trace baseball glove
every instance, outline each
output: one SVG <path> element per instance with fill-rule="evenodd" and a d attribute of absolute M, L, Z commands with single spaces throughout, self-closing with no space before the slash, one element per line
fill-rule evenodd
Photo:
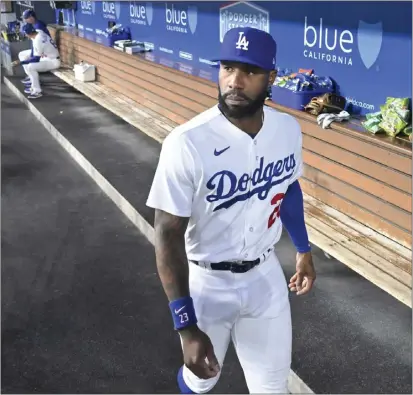
<path fill-rule="evenodd" d="M 332 93 L 326 93 L 320 96 L 312 98 L 309 104 L 304 107 L 305 111 L 317 116 L 323 113 L 339 113 L 344 110 L 346 102 L 345 98 L 339 95 Z"/>

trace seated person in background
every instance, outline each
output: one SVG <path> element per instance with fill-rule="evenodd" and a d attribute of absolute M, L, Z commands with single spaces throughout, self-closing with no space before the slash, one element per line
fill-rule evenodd
<path fill-rule="evenodd" d="M 23 22 L 33 25 L 33 26 L 36 30 L 40 30 L 42 31 L 49 36 L 51 36 L 49 31 L 45 23 L 37 19 L 35 12 L 32 10 L 25 10 L 22 15 Z M 20 52 L 18 56 L 20 61 L 24 61 L 28 59 L 33 56 L 33 47 L 29 50 L 25 50 Z M 29 84 L 30 82 L 29 78 L 27 77 L 21 81 L 25 84 Z"/>
<path fill-rule="evenodd" d="M 39 72 L 45 72 L 57 69 L 59 68 L 61 63 L 59 53 L 57 47 L 51 38 L 42 31 L 35 30 L 34 26 L 30 24 L 25 24 L 22 31 L 33 41 L 33 56 L 32 56 L 25 60 L 17 60 L 13 62 L 13 66 L 22 65 L 26 73 L 30 79 L 31 86 L 25 88 L 25 93 L 29 94 L 28 99 L 35 99 L 41 97 L 42 95 L 39 78 Z"/>
<path fill-rule="evenodd" d="M 46 24 L 43 22 L 37 19 L 35 12 L 32 10 L 25 10 L 23 14 L 23 18 L 24 22 L 33 25 L 33 26 L 36 30 L 40 30 L 42 31 L 50 37 L 51 36 Z"/>

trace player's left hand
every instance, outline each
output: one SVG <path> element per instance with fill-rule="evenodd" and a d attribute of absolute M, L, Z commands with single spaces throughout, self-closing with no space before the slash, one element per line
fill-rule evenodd
<path fill-rule="evenodd" d="M 310 291 L 316 278 L 316 274 L 312 258 L 311 251 L 306 253 L 297 253 L 296 258 L 296 273 L 291 277 L 289 285 L 289 290 L 297 293 L 297 295 L 304 295 Z"/>
<path fill-rule="evenodd" d="M 20 61 L 18 60 L 16 60 L 11 63 L 12 67 L 18 66 L 20 63 Z"/>

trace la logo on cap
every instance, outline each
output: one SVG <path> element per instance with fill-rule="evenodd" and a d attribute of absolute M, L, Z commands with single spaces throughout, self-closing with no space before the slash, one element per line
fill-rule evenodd
<path fill-rule="evenodd" d="M 248 51 L 249 41 L 247 41 L 246 36 L 245 38 L 244 32 L 239 32 L 239 36 L 238 40 L 236 44 L 236 48 L 238 49 L 242 49 L 243 50 Z"/>

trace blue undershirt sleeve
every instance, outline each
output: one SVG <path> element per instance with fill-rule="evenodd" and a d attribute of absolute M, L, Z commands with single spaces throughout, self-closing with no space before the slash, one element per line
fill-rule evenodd
<path fill-rule="evenodd" d="M 297 180 L 290 184 L 281 204 L 280 215 L 281 220 L 298 252 L 303 253 L 311 251 L 311 247 L 309 241 L 304 218 L 304 204 L 302 191 L 298 180 Z"/>
<path fill-rule="evenodd" d="M 36 63 L 40 61 L 40 56 L 31 56 L 30 58 L 21 62 L 20 64 L 23 65 L 31 63 Z"/>

